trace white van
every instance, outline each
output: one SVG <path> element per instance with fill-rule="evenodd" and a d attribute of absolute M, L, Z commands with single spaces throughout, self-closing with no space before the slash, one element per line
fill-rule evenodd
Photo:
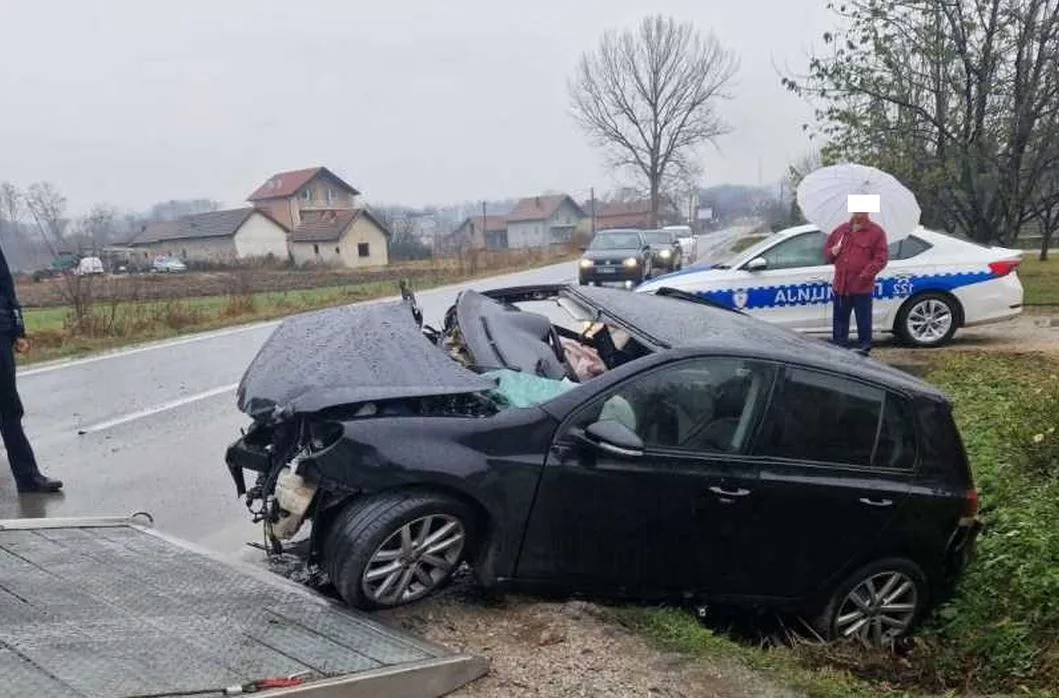
<path fill-rule="evenodd" d="M 79 276 L 88 275 L 101 275 L 105 273 L 103 262 L 99 257 L 83 257 L 80 261 L 75 270 L 75 274 Z"/>

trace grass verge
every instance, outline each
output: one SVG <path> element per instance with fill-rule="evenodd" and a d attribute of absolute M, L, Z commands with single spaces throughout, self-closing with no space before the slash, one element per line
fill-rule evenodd
<path fill-rule="evenodd" d="M 1042 305 L 1059 305 L 1059 261 L 1050 260 L 1042 262 L 1038 259 L 1026 257 L 1018 269 L 1018 275 L 1024 287 L 1025 295 L 1024 301 L 1027 306 Z"/>
<path fill-rule="evenodd" d="M 219 295 L 193 298 L 141 301 L 114 300 L 94 303 L 77 327 L 73 323 L 69 307 L 26 309 L 25 316 L 27 332 L 34 350 L 21 361 L 27 364 L 74 357 L 124 346 L 255 322 L 271 320 L 298 313 L 390 296 L 399 294 L 398 280 L 366 282 L 320 288 Z M 418 274 L 411 283 L 417 291 L 562 262 L 563 258 L 550 258 L 534 263 L 492 268 L 475 273 L 444 270 L 434 274 Z"/>
<path fill-rule="evenodd" d="M 978 542 L 976 558 L 963 579 L 955 597 L 924 624 L 908 648 L 899 653 L 870 652 L 847 646 L 825 646 L 807 642 L 766 650 L 731 640 L 706 628 L 689 612 L 671 609 L 620 609 L 618 619 L 672 649 L 692 653 L 727 653 L 812 696 L 962 694 L 1059 695 L 1059 438 L 1055 416 L 1059 413 L 1059 362 L 1041 356 L 952 352 L 933 356 L 926 378 L 950 394 L 982 496 L 982 511 L 987 525 Z"/>

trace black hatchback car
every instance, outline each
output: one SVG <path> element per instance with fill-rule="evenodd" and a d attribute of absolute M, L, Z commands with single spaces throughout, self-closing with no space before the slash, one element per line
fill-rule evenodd
<path fill-rule="evenodd" d="M 424 327 L 414 299 L 349 307 L 288 319 L 270 337 L 243 377 L 237 399 L 254 424 L 227 452 L 228 469 L 277 550 L 309 519 L 308 564 L 326 573 L 347 603 L 362 608 L 390 607 L 420 599 L 445 583 L 462 560 L 470 563 L 481 583 L 647 599 L 702 599 L 783 608 L 803 613 L 821 634 L 883 643 L 909 631 L 918 618 L 947 595 L 966 563 L 978 529 L 977 495 L 948 400 L 930 385 L 893 368 L 671 290 L 645 295 L 595 287 L 558 286 L 461 293 L 440 330 Z M 246 470 L 258 475 L 250 488 L 243 479 Z M 525 309 L 530 302 L 545 307 L 544 314 Z"/>

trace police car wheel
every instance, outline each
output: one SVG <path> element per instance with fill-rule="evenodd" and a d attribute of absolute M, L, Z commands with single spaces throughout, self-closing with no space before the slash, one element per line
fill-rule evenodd
<path fill-rule="evenodd" d="M 959 305 L 951 296 L 935 293 L 928 293 L 915 296 L 907 301 L 900 310 L 896 321 L 895 332 L 906 344 L 918 347 L 935 347 L 945 345 L 951 340 L 959 325 Z"/>

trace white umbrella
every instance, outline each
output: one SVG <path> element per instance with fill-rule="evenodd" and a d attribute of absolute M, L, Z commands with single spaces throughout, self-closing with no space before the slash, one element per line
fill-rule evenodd
<path fill-rule="evenodd" d="M 805 177 L 799 184 L 797 190 L 797 202 L 805 218 L 828 234 L 844 222 L 848 222 L 851 214 L 848 208 L 848 197 L 860 195 L 875 195 L 879 197 L 879 210 L 869 212 L 871 219 L 885 230 L 889 242 L 895 242 L 908 236 L 919 226 L 921 210 L 913 193 L 891 175 L 876 168 L 850 163 L 819 168 Z"/>

